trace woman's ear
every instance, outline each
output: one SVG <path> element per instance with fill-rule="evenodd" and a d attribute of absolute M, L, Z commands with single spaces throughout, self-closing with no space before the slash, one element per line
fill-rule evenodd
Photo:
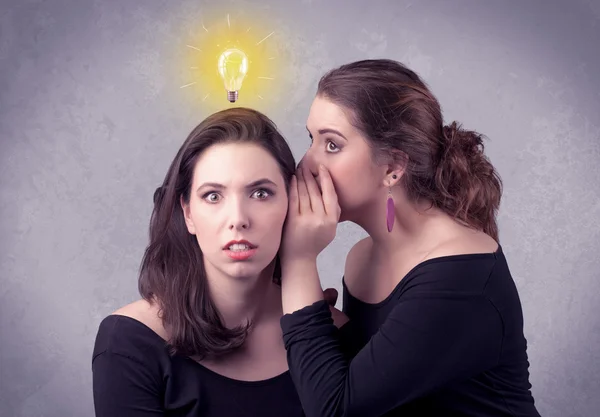
<path fill-rule="evenodd" d="M 406 170 L 409 161 L 408 156 L 403 151 L 393 150 L 391 153 L 389 163 L 387 164 L 387 168 L 384 179 L 384 185 L 387 187 L 392 187 L 399 183 Z"/>

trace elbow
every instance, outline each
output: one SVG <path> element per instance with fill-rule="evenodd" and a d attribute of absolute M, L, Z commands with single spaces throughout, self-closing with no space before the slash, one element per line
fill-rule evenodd
<path fill-rule="evenodd" d="M 343 387 L 337 387 L 339 388 L 328 392 L 325 398 L 321 398 L 320 405 L 312 409 L 310 413 L 307 413 L 307 417 L 344 417 L 357 416 L 357 413 L 348 413 L 349 409 L 347 406 L 347 401 L 345 397 Z"/>

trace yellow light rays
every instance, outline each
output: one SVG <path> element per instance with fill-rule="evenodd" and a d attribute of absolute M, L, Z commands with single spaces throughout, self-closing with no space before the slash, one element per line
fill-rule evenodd
<path fill-rule="evenodd" d="M 191 93 L 190 99 L 204 108 L 216 110 L 233 105 L 250 107 L 261 106 L 275 103 L 282 94 L 280 81 L 266 85 L 265 81 L 276 81 L 282 73 L 285 60 L 280 60 L 282 49 L 275 39 L 276 30 L 256 30 L 256 28 L 266 28 L 269 20 L 263 16 L 246 19 L 235 14 L 223 13 L 225 19 L 221 18 L 209 23 L 205 20 L 201 20 L 199 31 L 184 43 L 189 50 L 184 67 L 190 71 L 180 87 Z M 219 75 L 219 58 L 233 50 L 239 50 L 248 58 L 241 85 L 235 94 L 224 87 L 229 82 Z"/>
<path fill-rule="evenodd" d="M 197 84 L 197 82 L 191 82 L 193 83 L 189 83 L 180 87 L 180 88 L 184 88 Z"/>
<path fill-rule="evenodd" d="M 271 32 L 271 33 L 257 43 L 256 45 L 259 45 L 260 44 L 274 34 L 274 32 Z"/>

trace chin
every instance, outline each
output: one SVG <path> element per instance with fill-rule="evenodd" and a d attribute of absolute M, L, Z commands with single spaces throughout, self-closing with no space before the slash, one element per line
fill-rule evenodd
<path fill-rule="evenodd" d="M 347 222 L 349 221 L 353 221 L 356 216 L 355 217 L 354 213 L 348 210 L 346 210 L 342 208 L 338 222 L 339 223 Z"/>
<path fill-rule="evenodd" d="M 341 210 L 340 216 L 338 222 L 339 223 L 341 223 L 349 221 L 350 219 L 348 215 L 348 213 L 343 210 Z"/>
<path fill-rule="evenodd" d="M 356 201 L 354 200 L 350 202 L 345 201 L 341 200 L 339 203 L 341 211 L 340 216 L 338 223 L 346 222 L 350 222 L 357 223 L 372 211 L 372 205 L 370 201 Z"/>
<path fill-rule="evenodd" d="M 224 268 L 224 272 L 231 277 L 237 279 L 246 279 L 255 277 L 259 275 L 266 267 L 266 265 L 258 264 L 259 263 L 244 261 L 246 262 L 239 262 L 232 264 L 228 265 Z"/>

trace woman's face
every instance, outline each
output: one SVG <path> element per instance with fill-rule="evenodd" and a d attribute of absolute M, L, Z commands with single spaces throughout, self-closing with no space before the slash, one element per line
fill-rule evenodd
<path fill-rule="evenodd" d="M 312 104 L 307 122 L 307 128 L 313 142 L 300 163 L 306 164 L 314 175 L 317 175 L 319 163 L 325 165 L 329 171 L 335 186 L 341 211 L 340 221 L 349 220 L 355 220 L 359 215 L 364 213 L 377 198 L 385 198 L 382 188 L 386 170 L 386 166 L 379 166 L 374 163 L 370 146 L 359 130 L 352 126 L 342 108 L 327 99 L 317 96 Z"/>
<path fill-rule="evenodd" d="M 230 143 L 215 145 L 209 148 L 198 158 L 194 171 L 189 205 L 183 205 L 187 228 L 190 233 L 195 235 L 202 252 L 207 272 L 217 271 L 227 276 L 238 278 L 253 277 L 259 274 L 273 261 L 279 249 L 283 225 L 287 214 L 288 200 L 285 183 L 278 164 L 268 151 L 255 144 Z"/>

